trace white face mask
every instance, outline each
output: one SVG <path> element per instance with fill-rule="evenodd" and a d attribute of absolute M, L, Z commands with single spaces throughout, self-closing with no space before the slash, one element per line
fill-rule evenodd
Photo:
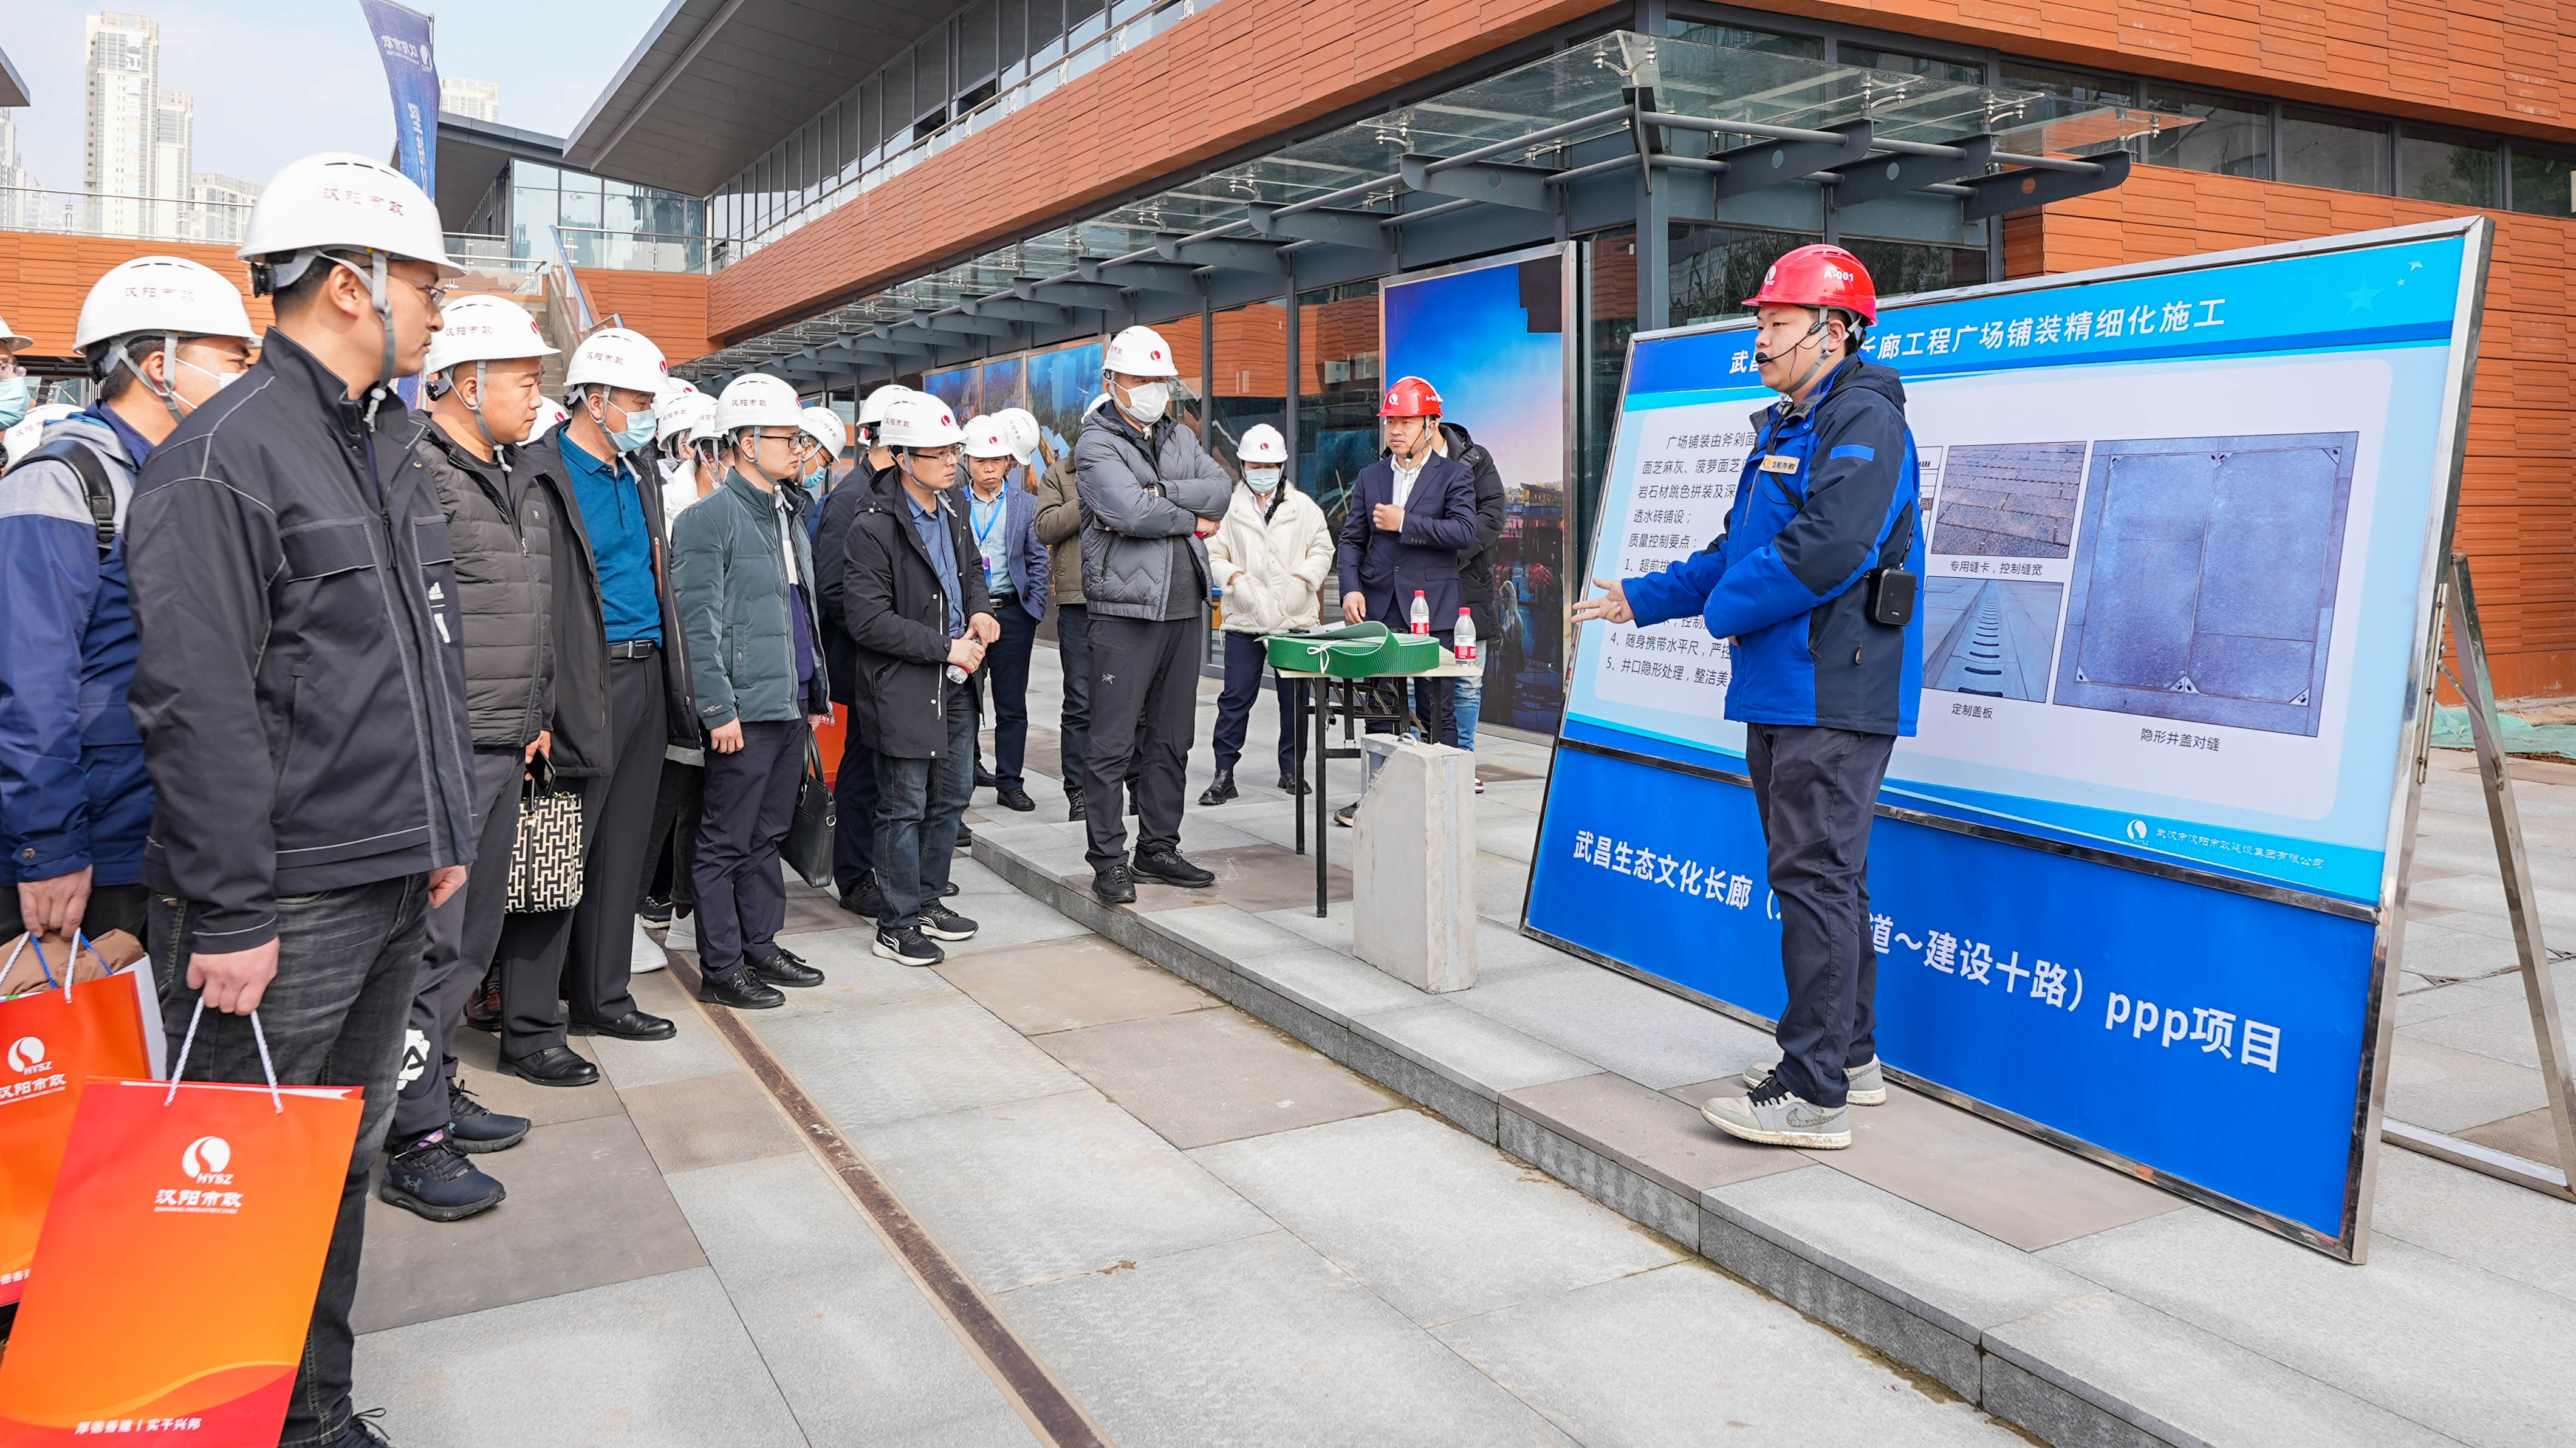
<path fill-rule="evenodd" d="M 1275 467 L 1246 467 L 1245 474 L 1247 485 L 1257 493 L 1266 495 L 1276 489 L 1282 477 L 1283 469 Z"/>
<path fill-rule="evenodd" d="M 1163 383 L 1156 382 L 1136 386 L 1128 390 L 1124 407 L 1136 421 L 1147 423 L 1153 422 L 1163 417 L 1169 398 L 1169 386 Z"/>

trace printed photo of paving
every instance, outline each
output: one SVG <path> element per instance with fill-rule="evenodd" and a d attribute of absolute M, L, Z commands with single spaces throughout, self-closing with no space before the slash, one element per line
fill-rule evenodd
<path fill-rule="evenodd" d="M 2322 703 L 2357 434 L 2340 433 L 2107 441 L 2095 445 L 2069 595 L 2055 703 L 2156 717 L 2316 736 Z"/>
<path fill-rule="evenodd" d="M 2088 445 L 2078 442 L 1953 446 L 1948 451 L 1930 551 L 1942 555 L 2061 559 L 2069 555 Z"/>
<path fill-rule="evenodd" d="M 1967 694 L 2032 701 L 2045 700 L 2062 591 L 2058 583 L 1938 578 L 1927 581 L 1924 591 L 1926 658 L 1923 678 L 1927 688 Z"/>

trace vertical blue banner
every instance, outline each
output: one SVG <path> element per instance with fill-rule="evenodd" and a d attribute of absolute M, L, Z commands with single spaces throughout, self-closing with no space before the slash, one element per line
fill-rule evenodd
<path fill-rule="evenodd" d="M 388 0 L 358 0 L 372 32 L 386 73 L 395 120 L 399 169 L 434 198 L 436 194 L 435 175 L 436 120 L 440 107 L 440 83 L 435 65 L 431 18 Z"/>

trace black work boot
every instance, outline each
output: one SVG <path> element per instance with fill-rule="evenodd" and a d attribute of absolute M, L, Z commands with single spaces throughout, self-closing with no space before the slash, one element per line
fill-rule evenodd
<path fill-rule="evenodd" d="M 406 1143 L 398 1142 L 389 1158 L 378 1195 L 387 1203 L 402 1207 L 430 1221 L 450 1222 L 474 1215 L 499 1204 L 507 1196 L 502 1184 L 477 1170 L 448 1140 L 443 1129 Z"/>
<path fill-rule="evenodd" d="M 1203 807 L 1218 806 L 1239 796 L 1232 769 L 1220 769 L 1215 773 L 1210 785 L 1198 799 L 1198 804 Z"/>

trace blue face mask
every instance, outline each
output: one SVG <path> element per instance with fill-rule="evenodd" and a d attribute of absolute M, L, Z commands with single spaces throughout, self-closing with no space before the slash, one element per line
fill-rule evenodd
<path fill-rule="evenodd" d="M 657 422 L 653 408 L 648 407 L 629 412 L 627 429 L 607 433 L 614 447 L 622 453 L 635 451 L 649 445 L 656 439 Z"/>
<path fill-rule="evenodd" d="M 0 429 L 5 429 L 23 420 L 29 410 L 29 391 L 27 382 L 22 376 L 0 377 Z"/>

